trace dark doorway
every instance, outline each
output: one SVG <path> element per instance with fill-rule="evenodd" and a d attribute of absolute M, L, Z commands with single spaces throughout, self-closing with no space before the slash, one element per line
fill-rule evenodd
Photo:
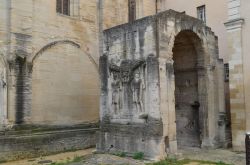
<path fill-rule="evenodd" d="M 192 37 L 196 37 L 193 32 L 187 31 L 182 31 L 176 36 L 173 51 L 174 68 L 175 80 L 175 99 L 176 119 L 177 141 L 178 148 L 189 147 L 200 147 L 201 145 L 200 135 L 199 116 L 199 105 L 200 107 L 198 92 L 198 83 L 197 60 L 198 58 L 194 43 L 192 41 Z"/>

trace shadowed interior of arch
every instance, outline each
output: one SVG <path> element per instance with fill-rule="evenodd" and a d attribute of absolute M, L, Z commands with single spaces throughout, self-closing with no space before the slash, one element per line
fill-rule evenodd
<path fill-rule="evenodd" d="M 200 147 L 201 143 L 200 134 L 201 134 L 199 120 L 199 107 L 200 105 L 198 95 L 198 76 L 197 72 L 198 56 L 195 47 L 196 46 L 193 41 L 197 36 L 193 32 L 189 31 L 182 31 L 176 36 L 173 51 L 174 68 L 175 80 L 175 99 L 176 119 L 177 141 L 178 148 L 189 147 Z"/>

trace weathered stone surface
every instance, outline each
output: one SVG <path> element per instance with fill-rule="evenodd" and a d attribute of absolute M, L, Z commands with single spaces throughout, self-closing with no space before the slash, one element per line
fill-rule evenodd
<path fill-rule="evenodd" d="M 84 132 L 80 129 L 73 128 L 76 124 L 97 123 L 99 119 L 99 85 L 98 62 L 99 54 L 98 49 L 98 36 L 99 34 L 97 12 L 97 1 L 81 1 L 77 4 L 71 5 L 71 11 L 70 15 L 64 15 L 56 12 L 56 0 L 46 0 L 42 1 L 36 0 L 26 0 L 22 1 L 16 0 L 11 1 L 7 0 L 2 0 L 0 3 L 0 131 L 8 131 L 7 135 L 0 136 L 7 143 L 0 146 L 0 155 L 12 159 L 17 155 L 20 157 L 30 155 L 37 156 L 41 153 L 59 152 L 64 150 L 64 145 L 66 149 L 76 149 L 94 145 L 94 132 Z M 42 131 L 37 134 L 20 135 L 18 131 L 12 131 L 18 126 L 28 125 L 32 126 L 26 128 L 25 133 L 33 132 L 32 127 L 37 127 L 50 126 L 54 128 L 50 133 Z M 58 126 L 64 127 L 68 127 L 72 126 L 72 135 L 70 129 L 62 133 Z M 69 144 L 59 145 L 60 139 Z M 36 147 L 42 147 L 41 151 L 36 151 Z M 78 10 L 73 13 L 73 9 L 74 5 Z M 48 140 L 52 137 L 52 145 Z M 50 150 L 50 146 L 56 148 Z"/>
<path fill-rule="evenodd" d="M 97 3 L 93 1 L 82 1 L 78 4 L 79 10 L 78 14 L 66 16 L 56 12 L 56 3 L 51 3 L 51 1 L 36 1 L 26 0 L 22 2 L 16 0 L 9 2 L 5 0 L 0 2 L 1 8 L 1 15 L 0 20 L 5 23 L 0 25 L 0 33 L 4 32 L 0 37 L 1 58 L 0 63 L 1 81 L 3 80 L 7 85 L 1 89 L 0 98 L 3 106 L 0 110 L 0 127 L 10 127 L 16 124 L 40 124 L 63 125 L 72 125 L 98 121 L 99 113 L 99 90 L 98 57 L 98 26 L 96 14 L 97 12 Z"/>
<path fill-rule="evenodd" d="M 85 125 L 87 126 L 69 127 L 62 127 L 58 128 L 54 127 L 36 126 L 37 127 L 31 126 L 32 127 L 23 128 L 19 127 L 14 131 L 1 132 L 0 139 L 0 161 L 15 160 L 27 158 L 33 158 L 31 157 L 46 155 L 66 151 L 85 149 L 87 148 L 94 147 L 96 143 L 96 132 L 99 129 L 94 125 Z"/>
<path fill-rule="evenodd" d="M 120 24 L 128 22 L 128 5 L 126 0 L 102 1 L 105 6 L 97 6 L 97 1 L 80 1 L 78 14 L 67 16 L 56 13 L 55 1 L 47 0 L 42 1 L 34 0 L 27 0 L 23 1 L 17 0 L 2 0 L 0 4 L 0 130 L 9 128 L 16 124 L 39 124 L 62 125 L 70 125 L 98 121 L 99 96 L 98 61 L 99 56 L 98 49 L 98 42 L 102 45 L 102 40 L 98 41 L 98 33 L 100 38 L 102 31 L 103 24 L 105 29 Z M 172 51 L 175 44 L 175 37 L 182 31 L 186 30 L 194 33 L 198 36 L 198 40 L 186 33 L 195 47 L 192 53 L 187 48 L 187 54 L 196 53 L 197 66 L 193 68 L 198 75 L 197 95 L 200 105 L 199 112 L 199 126 L 201 130 L 200 137 L 202 146 L 223 146 L 225 138 L 225 128 L 223 86 L 222 62 L 217 60 L 218 54 L 217 39 L 208 27 L 198 20 L 179 13 L 172 12 L 164 13 L 152 16 L 105 31 L 104 53 L 106 57 L 100 60 L 100 67 L 102 84 L 101 103 L 102 107 L 101 118 L 106 132 L 110 132 L 110 136 L 120 128 L 115 125 L 121 126 L 120 144 L 127 133 L 133 136 L 133 132 L 139 132 L 141 140 L 146 132 L 156 136 L 162 136 L 161 151 L 175 152 L 177 147 L 176 139 L 176 120 L 178 123 L 175 112 L 175 83 L 176 78 Z M 247 65 L 242 66 L 249 60 L 241 61 L 241 50 L 236 49 L 232 46 L 229 50 L 234 60 L 230 65 L 231 82 L 236 85 L 231 86 L 232 112 L 234 146 L 242 150 L 244 134 L 249 125 L 246 112 L 242 93 L 249 88 L 238 78 L 243 79 L 243 69 L 247 70 Z M 136 18 L 152 15 L 165 9 L 166 1 L 149 1 L 136 0 Z M 241 37 L 241 32 L 235 30 L 229 38 L 229 45 L 242 45 L 241 40 L 234 40 Z M 116 76 L 125 76 L 124 84 L 114 80 Z M 181 81 L 189 82 L 185 76 L 179 76 Z M 123 110 L 129 113 L 118 115 Z M 152 141 L 160 141 L 155 136 Z M 248 82 L 247 75 L 243 82 Z M 126 104 L 120 104 L 126 99 Z M 125 89 L 128 94 L 123 95 Z M 200 40 L 202 45 L 198 47 Z M 109 64 L 113 65 L 112 70 Z M 138 150 L 135 147 L 132 151 Z M 243 5 L 246 10 L 247 5 Z M 235 16 L 240 16 L 237 12 Z M 178 43 L 183 47 L 183 43 Z M 142 73 L 138 76 L 138 71 Z M 126 88 L 121 88 L 121 84 Z"/>
<path fill-rule="evenodd" d="M 186 146 L 217 147 L 223 145 L 225 140 L 225 127 L 221 127 L 225 121 L 219 119 L 220 113 L 224 112 L 224 97 L 220 94 L 224 92 L 223 71 L 223 64 L 219 60 L 218 54 L 217 39 L 213 32 L 200 21 L 184 14 L 171 10 L 152 16 L 146 17 L 128 24 L 121 25 L 104 31 L 104 56 L 100 58 L 105 60 L 105 66 L 101 60 L 101 73 L 109 76 L 102 77 L 101 128 L 99 136 L 98 150 L 106 152 L 124 151 L 129 153 L 140 152 L 144 152 L 146 157 L 154 159 L 164 158 L 165 154 L 177 152 L 177 141 L 179 148 Z M 183 113 L 178 109 L 183 109 Z"/>
<path fill-rule="evenodd" d="M 247 130 L 247 119 L 246 114 L 247 114 L 245 89 L 244 78 L 244 69 L 243 71 L 244 63 L 243 59 L 242 34 L 242 26 L 244 22 L 244 19 L 241 19 L 238 12 L 233 15 L 228 17 L 230 18 L 228 19 L 237 18 L 225 23 L 228 33 L 228 41 L 229 61 L 229 77 L 230 99 L 231 117 L 232 139 L 233 148 L 236 150 L 244 150 L 244 143 L 245 133 Z M 239 8 L 241 6 L 235 6 L 235 8 Z M 230 8 L 228 12 L 231 12 Z"/>

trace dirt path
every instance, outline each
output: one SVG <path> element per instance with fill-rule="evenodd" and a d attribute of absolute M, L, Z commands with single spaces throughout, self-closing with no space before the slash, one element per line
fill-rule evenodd
<path fill-rule="evenodd" d="M 65 162 L 69 160 L 73 160 L 76 157 L 80 156 L 84 156 L 92 154 L 92 153 L 95 149 L 91 148 L 93 149 L 79 150 L 81 151 L 69 152 L 64 153 L 48 156 L 38 158 L 23 160 L 11 162 L 0 164 L 1 165 L 41 165 L 50 164 L 54 162 Z"/>
<path fill-rule="evenodd" d="M 71 165 L 144 165 L 144 164 L 149 161 L 143 161 L 135 160 L 131 158 L 122 158 L 117 156 L 105 154 L 96 154 L 92 155 L 83 160 L 82 162 L 68 164 Z"/>
<path fill-rule="evenodd" d="M 230 150 L 217 149 L 213 150 L 209 150 L 189 148 L 190 149 L 180 150 L 181 154 L 182 152 L 182 157 L 187 158 L 193 160 L 201 160 L 217 162 L 221 161 L 229 164 L 240 165 L 245 165 L 245 153 L 233 152 Z"/>

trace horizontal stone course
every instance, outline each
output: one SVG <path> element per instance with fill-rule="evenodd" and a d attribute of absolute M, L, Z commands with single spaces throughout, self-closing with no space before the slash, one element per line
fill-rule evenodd
<path fill-rule="evenodd" d="M 27 134 L 28 130 L 22 130 L 26 133 L 21 133 L 17 131 L 16 132 L 12 131 L 11 134 L 3 135 L 3 132 L 0 136 L 0 161 L 7 161 L 35 157 L 52 154 L 61 152 L 84 149 L 92 147 L 95 147 L 96 141 L 96 132 L 98 131 L 98 127 L 88 128 L 81 128 L 83 129 L 77 128 L 73 129 L 65 128 L 57 129 L 49 131 L 44 131 L 32 133 L 28 133 Z"/>

